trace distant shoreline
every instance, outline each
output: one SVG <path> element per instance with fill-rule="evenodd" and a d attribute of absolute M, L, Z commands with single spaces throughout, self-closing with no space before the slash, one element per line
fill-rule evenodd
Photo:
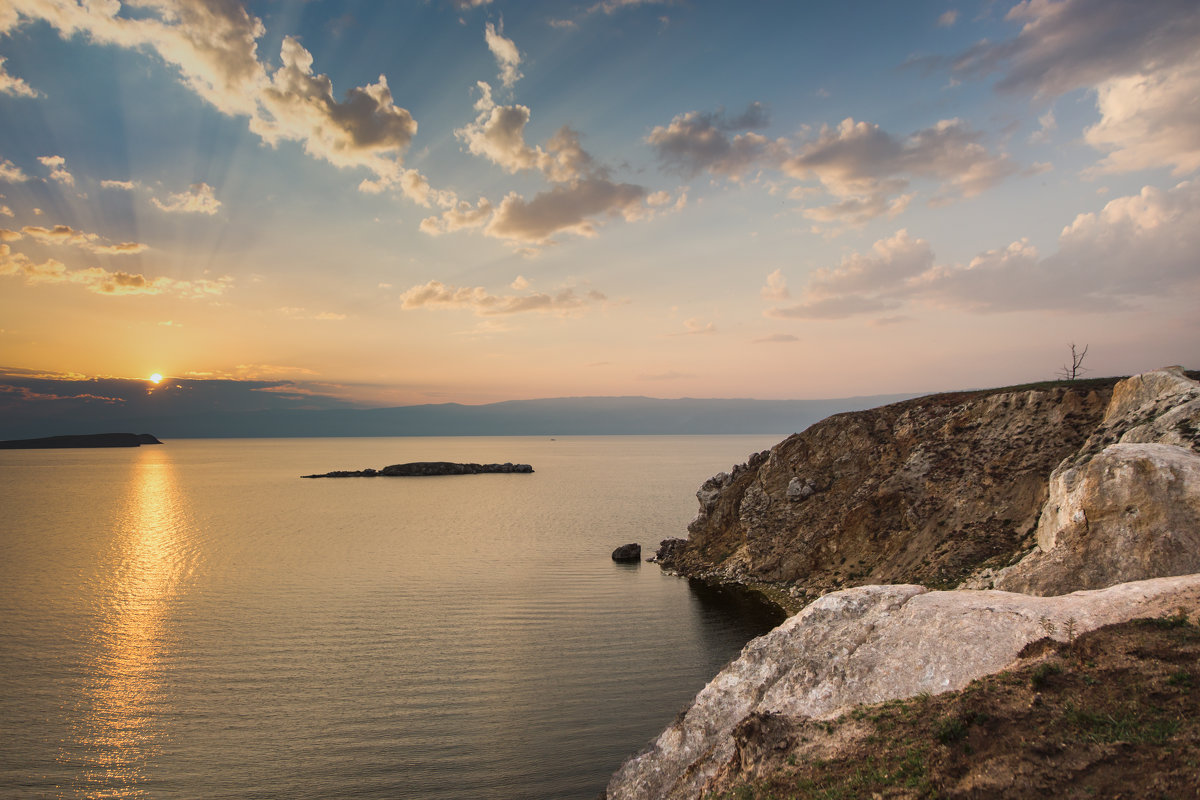
<path fill-rule="evenodd" d="M 99 433 L 101 434 L 68 435 L 0 441 L 0 449 L 42 449 L 138 447 L 144 444 L 151 445 L 159 445 L 163 443 L 151 434 L 116 433 Z"/>

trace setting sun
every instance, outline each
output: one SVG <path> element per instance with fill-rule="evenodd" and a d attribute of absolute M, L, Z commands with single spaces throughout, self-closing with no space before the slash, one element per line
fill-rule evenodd
<path fill-rule="evenodd" d="M 157 385 L 163 380 L 163 376 L 159 373 L 154 373 L 148 378 L 151 382 Z"/>

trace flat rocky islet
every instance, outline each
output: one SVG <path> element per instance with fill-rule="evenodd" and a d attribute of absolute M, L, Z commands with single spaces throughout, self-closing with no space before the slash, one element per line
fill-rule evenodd
<path fill-rule="evenodd" d="M 69 435 L 0 441 L 0 449 L 43 449 L 137 447 L 143 445 L 158 445 L 163 443 L 151 434 L 116 433 L 99 433 L 101 434 Z"/>
<path fill-rule="evenodd" d="M 401 464 L 390 465 L 377 470 L 370 468 L 354 471 L 334 471 L 326 473 L 300 476 L 304 478 L 394 477 L 418 477 L 481 474 L 528 474 L 534 471 L 531 465 L 506 462 L 502 464 L 487 464 L 444 462 L 410 462 Z"/>

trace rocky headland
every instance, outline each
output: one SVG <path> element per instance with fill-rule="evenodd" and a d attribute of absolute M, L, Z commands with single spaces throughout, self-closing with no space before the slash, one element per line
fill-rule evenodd
<path fill-rule="evenodd" d="M 666 567 L 693 578 L 751 586 L 796 613 L 768 635 L 751 642 L 648 747 L 617 771 L 607 789 L 608 798 L 694 798 L 716 796 L 862 796 L 862 786 L 839 795 L 800 791 L 837 752 L 861 766 L 889 735 L 878 729 L 847 736 L 844 721 L 871 705 L 973 690 L 973 681 L 1030 666 L 1038 641 L 1071 645 L 1089 631 L 1142 618 L 1171 618 L 1200 637 L 1200 502 L 1200 375 L 1173 366 L 1129 378 L 1071 382 L 932 396 L 830 418 L 706 482 L 697 493 L 701 508 L 685 540 L 667 540 L 655 558 Z M 1014 745 L 986 774 L 961 765 L 939 773 L 923 762 L 920 780 L 905 782 L 903 764 L 894 768 L 881 796 L 1002 796 L 1011 786 L 1026 785 L 1025 796 L 1044 791 L 1019 782 L 1034 755 Z M 1199 728 L 1177 721 L 1161 729 L 1155 742 L 1169 751 L 1200 753 Z M 1051 743 L 1070 756 L 1059 772 L 1076 778 L 1111 762 L 1111 749 L 1075 750 Z M 1181 684 L 1200 680 L 1195 653 L 1182 645 L 1156 662 L 1188 665 L 1174 676 Z M 1103 663 L 1096 673 L 1070 673 L 1090 689 L 1109 665 L 1140 687 L 1150 666 Z M 963 737 L 975 721 L 965 700 L 956 723 Z M 1095 714 L 1116 719 L 1125 712 L 1111 703 Z M 1129 747 L 1132 733 L 1117 732 L 1112 742 Z"/>
<path fill-rule="evenodd" d="M 101 433 L 101 434 L 67 435 L 27 439 L 0 441 L 0 449 L 37 449 L 82 448 L 137 447 L 144 444 L 155 445 L 163 443 L 154 436 L 149 434 L 117 433 Z"/>
<path fill-rule="evenodd" d="M 441 462 L 411 462 L 402 464 L 390 465 L 377 470 L 371 468 L 355 471 L 336 471 L 320 474 L 305 475 L 300 477 L 307 478 L 389 477 L 416 477 L 498 473 L 505 474 L 528 474 L 534 471 L 531 465 L 507 463 L 499 464 L 488 464 Z"/>

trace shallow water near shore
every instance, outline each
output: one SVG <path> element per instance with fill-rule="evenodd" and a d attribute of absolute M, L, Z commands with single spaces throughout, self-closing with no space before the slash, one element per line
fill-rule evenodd
<path fill-rule="evenodd" d="M 109 450 L 9 451 L 0 454 L 0 789 L 4 797 L 257 798 L 595 798 L 618 765 L 662 728 L 745 642 L 778 621 L 773 614 L 661 574 L 653 564 L 615 564 L 608 556 L 617 544 L 640 541 L 647 556 L 662 538 L 684 535 L 700 482 L 780 440 L 781 436 L 500 438 L 496 437 L 171 441 L 162 446 Z M 300 479 L 299 475 L 423 460 L 531 463 L 535 473 L 415 478 Z"/>

